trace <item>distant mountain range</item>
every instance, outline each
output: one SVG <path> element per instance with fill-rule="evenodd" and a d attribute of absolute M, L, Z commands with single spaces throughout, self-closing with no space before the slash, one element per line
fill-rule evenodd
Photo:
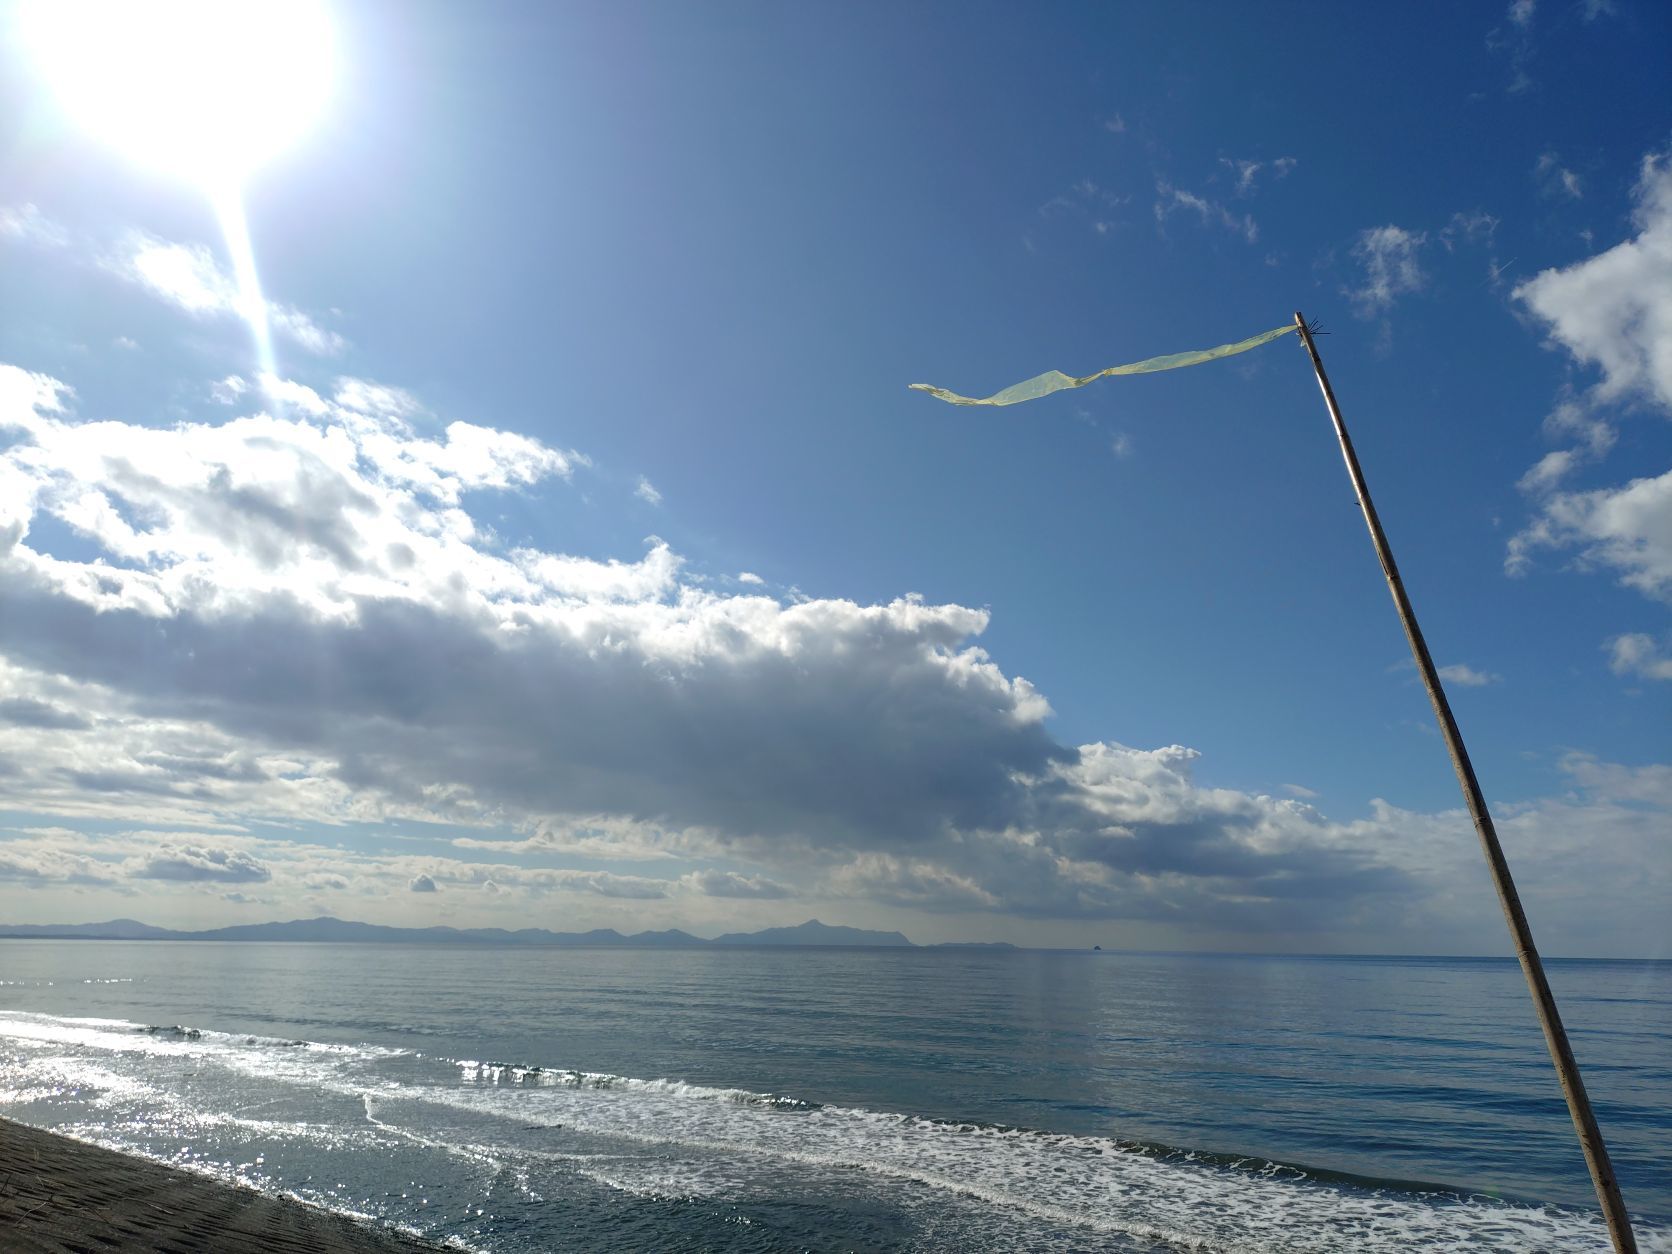
<path fill-rule="evenodd" d="M 90 924 L 0 925 L 0 939 L 60 939 L 373 943 L 396 944 L 482 944 L 539 947 L 603 947 L 674 948 L 731 946 L 917 948 L 904 934 L 823 924 L 815 918 L 795 927 L 776 927 L 750 933 L 729 933 L 710 940 L 676 929 L 625 935 L 611 928 L 569 933 L 530 928 L 513 931 L 495 928 L 458 929 L 450 927 L 402 928 L 322 917 L 314 919 L 243 925 L 199 931 L 182 931 L 152 926 L 129 919 Z M 1007 943 L 956 946 L 962 948 L 1014 949 Z"/>

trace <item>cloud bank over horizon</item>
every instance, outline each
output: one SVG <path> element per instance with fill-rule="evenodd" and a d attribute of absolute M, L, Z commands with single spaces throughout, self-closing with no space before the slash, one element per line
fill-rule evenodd
<path fill-rule="evenodd" d="M 1197 785 L 1192 748 L 1061 744 L 1049 733 L 1047 699 L 976 646 L 989 611 L 904 597 L 882 604 L 717 590 L 655 536 L 635 560 L 593 558 L 506 544 L 478 515 L 489 493 L 563 490 L 587 458 L 502 429 L 434 419 L 405 391 L 345 377 L 325 394 L 287 379 L 215 387 L 233 416 L 155 426 L 81 415 L 65 382 L 0 365 L 0 772 L 0 808 L 68 823 L 13 828 L 0 842 L 0 879 L 16 885 L 131 896 L 142 882 L 220 893 L 218 901 L 292 911 L 344 899 L 341 912 L 390 919 L 387 902 L 564 903 L 627 903 L 663 923 L 722 918 L 739 906 L 799 913 L 807 900 L 962 919 L 1129 922 L 1217 937 L 1356 937 L 1369 949 L 1424 930 L 1494 944 L 1472 837 L 1460 815 L 1415 815 L 1377 803 L 1369 819 L 1335 823 L 1304 802 Z M 1579 794 L 1505 814 L 1534 882 L 1565 857 L 1563 834 L 1578 812 L 1609 844 L 1592 852 L 1585 896 L 1652 902 L 1640 872 L 1655 831 L 1642 807 L 1672 801 L 1622 767 L 1575 761 Z M 395 831 L 417 822 L 448 832 L 453 854 L 332 845 L 330 831 Z M 1619 945 L 1619 930 L 1573 943 Z"/>

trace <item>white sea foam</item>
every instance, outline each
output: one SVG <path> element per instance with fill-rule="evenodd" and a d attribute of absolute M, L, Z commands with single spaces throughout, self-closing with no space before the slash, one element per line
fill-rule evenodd
<path fill-rule="evenodd" d="M 451 1064 L 373 1045 L 333 1045 L 199 1029 L 11 1012 L 0 1014 L 0 1102 L 52 1104 L 65 1094 L 147 1129 L 147 1137 L 100 1136 L 96 1121 L 81 1126 L 88 1139 L 152 1152 L 176 1122 L 182 1138 L 220 1128 L 238 1133 L 248 1145 L 300 1139 L 344 1153 L 387 1156 L 396 1141 L 459 1164 L 459 1172 L 514 1181 L 517 1193 L 532 1202 L 550 1172 L 569 1173 L 626 1195 L 649 1198 L 741 1198 L 805 1188 L 919 1204 L 925 1199 L 991 1215 L 998 1226 L 1039 1225 L 1081 1233 L 1087 1247 L 1142 1241 L 1204 1251 L 1492 1250 L 1593 1251 L 1607 1248 L 1601 1221 L 1591 1213 L 1444 1194 L 1361 1187 L 1263 1163 L 1237 1167 L 1184 1154 L 1160 1154 L 1104 1138 L 932 1120 L 688 1082 L 473 1060 Z M 256 1085 L 292 1093 L 318 1115 L 316 1123 L 260 1118 L 249 1106 Z M 1642 1249 L 1672 1254 L 1672 1229 L 1640 1230 Z M 324 1193 L 308 1200 L 339 1206 L 343 1200 Z"/>
<path fill-rule="evenodd" d="M 693 1100 L 717 1101 L 792 1109 L 811 1109 L 813 1104 L 793 1098 L 735 1088 L 722 1088 L 698 1085 L 675 1079 L 640 1079 L 607 1073 L 460 1059 L 457 1063 L 466 1080 L 496 1086 L 531 1087 L 556 1087 L 602 1090 L 606 1089 L 668 1095 Z"/>
<path fill-rule="evenodd" d="M 790 1113 L 769 1104 L 714 1102 L 715 1089 L 617 1079 L 616 1083 L 507 1092 L 495 1084 L 422 1094 L 424 1098 L 523 1121 L 532 1117 L 561 1121 L 565 1127 L 635 1143 L 703 1151 L 770 1166 L 852 1175 L 955 1194 L 1061 1226 L 1169 1243 L 1185 1250 L 1334 1251 L 1396 1248 L 1415 1243 L 1426 1249 L 1594 1251 L 1607 1242 L 1599 1221 L 1587 1214 L 1485 1200 L 1350 1187 L 1312 1179 L 1295 1170 L 1247 1170 L 1143 1152 L 1107 1139 L 937 1121 L 827 1105 Z M 672 1195 L 686 1190 L 671 1177 L 661 1186 Z M 1657 1242 L 1644 1248 L 1666 1249 L 1666 1234 L 1646 1234 Z"/>

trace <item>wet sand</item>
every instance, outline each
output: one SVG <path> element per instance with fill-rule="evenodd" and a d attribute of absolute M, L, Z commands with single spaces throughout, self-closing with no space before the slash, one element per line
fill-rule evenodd
<path fill-rule="evenodd" d="M 0 1248 L 7 1254 L 99 1254 L 135 1251 L 181 1254 L 431 1254 L 440 1247 L 300 1204 L 0 1120 Z"/>

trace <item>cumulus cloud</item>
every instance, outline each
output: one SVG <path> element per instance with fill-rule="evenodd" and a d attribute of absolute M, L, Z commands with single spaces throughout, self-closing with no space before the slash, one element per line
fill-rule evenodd
<path fill-rule="evenodd" d="M 1539 548 L 1574 549 L 1582 567 L 1608 569 L 1617 575 L 1619 582 L 1657 600 L 1672 601 L 1672 470 L 1659 476 L 1634 480 L 1621 487 L 1559 493 L 1546 499 L 1534 520 L 1510 541 L 1505 566 L 1512 575 L 1525 573 Z"/>
<path fill-rule="evenodd" d="M 1636 192 L 1636 237 L 1568 267 L 1548 269 L 1514 289 L 1513 297 L 1544 325 L 1552 343 L 1602 374 L 1594 395 L 1600 402 L 1636 398 L 1672 408 L 1672 154 L 1652 154 L 1643 160 Z"/>
<path fill-rule="evenodd" d="M 0 880 L 35 888 L 57 885 L 93 886 L 120 889 L 120 873 L 107 863 L 78 852 L 73 852 L 30 841 L 8 840 L 0 843 Z"/>
<path fill-rule="evenodd" d="M 1420 264 L 1419 255 L 1427 236 L 1390 224 L 1362 231 L 1351 250 L 1362 271 L 1360 286 L 1345 290 L 1361 315 L 1367 317 L 1386 312 L 1400 296 L 1421 290 L 1428 279 Z"/>
<path fill-rule="evenodd" d="M 242 851 L 183 845 L 179 846 L 164 846 L 140 859 L 128 872 L 132 878 L 200 882 L 233 883 L 262 883 L 271 879 L 271 872 L 266 866 Z"/>
<path fill-rule="evenodd" d="M 1389 852 L 1416 819 L 1334 824 L 1303 803 L 1198 785 L 1191 749 L 1061 744 L 1047 731 L 1048 703 L 1025 679 L 1008 675 L 977 645 L 988 612 L 905 597 L 880 605 L 714 591 L 654 537 L 639 558 L 607 560 L 499 543 L 470 513 L 474 493 L 560 486 L 581 458 L 511 432 L 430 418 L 410 394 L 360 380 L 290 391 L 306 404 L 163 427 L 75 416 L 61 382 L 1 368 L 0 545 L 0 700 L 40 724 L 46 708 L 80 713 L 86 728 L 0 725 L 0 801 L 7 809 L 221 828 L 258 819 L 359 824 L 403 816 L 481 829 L 453 842 L 514 858 L 500 862 L 347 851 L 234 834 L 0 841 L 11 877 L 60 882 L 272 883 L 274 894 L 353 889 L 373 896 L 466 888 L 513 899 L 546 893 L 622 903 L 770 900 L 814 893 L 940 911 L 1003 910 L 1034 917 L 1203 921 L 1228 930 L 1372 926 L 1404 917 L 1427 872 Z M 559 851 L 590 857 L 677 855 L 686 862 L 665 876 L 525 864 Z M 88 552 L 61 557 L 35 538 L 38 519 L 75 531 Z M 697 858 L 750 870 L 690 870 Z"/>
<path fill-rule="evenodd" d="M 1545 327 L 1551 344 L 1568 352 L 1579 365 L 1595 368 L 1600 376 L 1583 394 L 1567 394 L 1546 422 L 1546 431 L 1570 444 L 1545 455 L 1521 480 L 1522 488 L 1540 498 L 1538 512 L 1509 543 L 1505 566 L 1512 573 L 1525 573 L 1539 549 L 1572 550 L 1581 566 L 1612 571 L 1622 583 L 1658 600 L 1672 600 L 1672 472 L 1587 491 L 1559 491 L 1560 484 L 1579 466 L 1603 459 L 1617 438 L 1608 407 L 1636 403 L 1672 413 L 1672 153 L 1644 158 L 1635 192 L 1637 236 L 1569 267 L 1546 270 L 1515 289 L 1513 296 Z"/>
<path fill-rule="evenodd" d="M 1606 647 L 1610 655 L 1610 668 L 1616 674 L 1633 675 L 1652 680 L 1672 681 L 1672 648 L 1664 646 L 1647 633 L 1625 633 L 1607 642 Z"/>
<path fill-rule="evenodd" d="M 434 893 L 438 891 L 438 887 L 434 879 L 429 874 L 420 874 L 411 878 L 408 884 L 409 891 L 416 893 Z"/>

